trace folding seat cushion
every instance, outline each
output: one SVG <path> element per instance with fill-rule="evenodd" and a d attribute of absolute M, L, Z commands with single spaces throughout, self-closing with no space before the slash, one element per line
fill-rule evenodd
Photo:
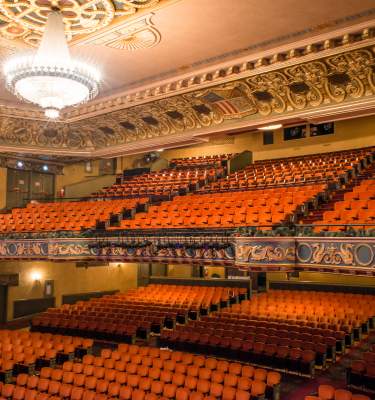
<path fill-rule="evenodd" d="M 48 393 L 50 396 L 57 395 L 59 393 L 61 384 L 57 381 L 50 381 L 48 387 Z"/>
<path fill-rule="evenodd" d="M 13 395 L 15 389 L 15 385 L 7 383 L 8 384 L 4 384 L 1 389 L 1 396 L 4 398 L 11 398 Z"/>
<path fill-rule="evenodd" d="M 72 389 L 72 385 L 63 383 L 60 386 L 59 395 L 62 399 L 69 398 L 71 394 Z"/>
<path fill-rule="evenodd" d="M 361 394 L 353 394 L 351 399 L 354 400 L 371 400 L 369 396 Z"/>
<path fill-rule="evenodd" d="M 119 395 L 120 389 L 121 387 L 119 383 L 117 382 L 110 382 L 108 386 L 107 392 L 107 396 L 111 398 L 117 398 Z"/>
<path fill-rule="evenodd" d="M 334 399 L 337 400 L 352 400 L 352 393 L 349 391 L 342 389 L 337 389 L 335 390 Z"/>
<path fill-rule="evenodd" d="M 333 386 L 329 385 L 320 385 L 318 389 L 318 394 L 320 399 L 323 400 L 330 400 L 334 399 L 335 393 L 335 389 Z"/>
<path fill-rule="evenodd" d="M 185 381 L 185 387 L 191 391 L 196 389 L 198 379 L 196 377 L 190 376 L 186 376 Z"/>
<path fill-rule="evenodd" d="M 265 392 L 266 388 L 266 384 L 264 382 L 255 380 L 252 382 L 251 389 L 251 396 L 257 397 L 258 396 L 263 396 Z"/>
<path fill-rule="evenodd" d="M 251 389 L 252 381 L 250 378 L 241 376 L 243 377 L 241 377 L 238 378 L 237 388 L 241 390 L 245 390 L 248 391 Z"/>
<path fill-rule="evenodd" d="M 224 386 L 223 389 L 222 396 L 222 400 L 234 400 L 236 395 L 236 390 L 234 387 L 228 386 Z"/>
<path fill-rule="evenodd" d="M 18 373 L 16 380 L 16 385 L 19 386 L 26 386 L 28 378 L 28 375 L 23 373 L 19 374 Z"/>
<path fill-rule="evenodd" d="M 151 367 L 153 364 L 153 358 L 147 356 L 142 358 L 142 365 L 149 367 Z"/>
<path fill-rule="evenodd" d="M 120 389 L 119 396 L 117 397 L 121 400 L 130 400 L 132 396 L 132 388 L 129 386 L 122 386 Z"/>
<path fill-rule="evenodd" d="M 281 375 L 279 372 L 273 371 L 268 371 L 267 376 L 267 381 L 266 379 L 267 386 L 268 386 L 272 387 L 280 384 L 281 380 Z"/>
<path fill-rule="evenodd" d="M 217 365 L 217 360 L 213 358 L 207 358 L 205 361 L 205 367 L 212 370 L 215 370 Z"/>
<path fill-rule="evenodd" d="M 241 375 L 245 377 L 251 378 L 253 377 L 255 368 L 252 366 L 248 365 L 244 365 L 242 366 Z"/>

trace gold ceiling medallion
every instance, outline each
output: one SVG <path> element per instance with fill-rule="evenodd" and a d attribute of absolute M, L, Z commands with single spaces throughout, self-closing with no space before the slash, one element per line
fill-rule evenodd
<path fill-rule="evenodd" d="M 151 13 L 131 22 L 127 23 L 122 26 L 118 26 L 114 29 L 107 33 L 105 33 L 101 36 L 97 38 L 93 38 L 92 43 L 95 44 L 104 45 L 115 49 L 131 51 L 153 47 L 159 43 L 161 39 L 161 34 L 155 27 L 150 19 L 155 14 Z"/>
<path fill-rule="evenodd" d="M 61 0 L 57 1 L 45 0 L 0 0 L 0 34 L 7 39 L 19 39 L 29 45 L 36 46 L 39 42 L 45 26 L 46 21 L 52 5 L 58 6 L 63 16 L 67 40 L 71 40 L 77 37 L 85 36 L 109 26 L 120 18 L 123 22 L 124 17 L 134 15 L 138 12 L 152 7 L 165 0 Z"/>

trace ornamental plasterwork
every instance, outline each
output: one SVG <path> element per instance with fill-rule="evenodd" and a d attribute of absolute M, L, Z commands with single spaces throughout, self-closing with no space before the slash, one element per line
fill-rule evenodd
<path fill-rule="evenodd" d="M 152 21 L 153 12 L 135 20 L 121 24 L 107 32 L 103 32 L 99 31 L 88 38 L 80 41 L 80 44 L 87 44 L 102 45 L 120 50 L 134 51 L 137 50 L 154 47 L 161 41 L 161 34 L 154 25 Z"/>
<path fill-rule="evenodd" d="M 95 155 L 95 150 L 134 143 L 141 143 L 146 140 L 190 133 L 197 134 L 204 129 L 224 126 L 230 128 L 232 122 L 242 120 L 251 121 L 262 120 L 266 117 L 286 115 L 344 103 L 350 104 L 360 99 L 372 99 L 375 94 L 375 55 L 373 46 L 330 56 L 319 60 L 315 60 L 247 77 L 234 81 L 142 104 L 101 115 L 68 123 L 23 120 L 19 118 L 5 117 L 0 120 L 0 145 L 22 146 L 86 151 L 88 155 Z"/>
<path fill-rule="evenodd" d="M 156 7 L 163 5 L 172 0 L 67 0 L 58 0 L 54 1 L 48 0 L 43 1 L 39 0 L 0 0 L 0 35 L 8 39 L 14 39 L 19 40 L 29 45 L 33 46 L 37 45 L 40 40 L 49 13 L 53 4 L 57 5 L 60 9 L 63 15 L 67 39 L 70 41 L 83 38 L 93 33 L 121 22 L 122 23 L 128 18 L 146 10 L 151 10 Z"/>

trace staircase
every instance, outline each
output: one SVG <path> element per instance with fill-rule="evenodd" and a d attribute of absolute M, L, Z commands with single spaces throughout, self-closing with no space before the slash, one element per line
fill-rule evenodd
<path fill-rule="evenodd" d="M 335 191 L 331 192 L 329 200 L 327 202 L 320 204 L 318 208 L 310 211 L 309 215 L 301 217 L 298 223 L 303 224 L 313 224 L 314 222 L 322 220 L 324 212 L 333 210 L 336 202 L 343 200 L 345 193 L 352 191 L 354 187 L 359 185 L 361 181 L 369 179 L 375 177 L 375 162 L 368 167 L 360 172 L 357 176 L 348 183 L 344 185 L 339 189 Z"/>

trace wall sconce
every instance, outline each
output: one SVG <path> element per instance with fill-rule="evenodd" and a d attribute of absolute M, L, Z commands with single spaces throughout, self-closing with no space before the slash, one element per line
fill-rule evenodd
<path fill-rule="evenodd" d="M 31 276 L 32 281 L 36 282 L 40 282 L 41 278 L 42 277 L 40 272 L 35 271 L 35 272 L 32 273 Z"/>

